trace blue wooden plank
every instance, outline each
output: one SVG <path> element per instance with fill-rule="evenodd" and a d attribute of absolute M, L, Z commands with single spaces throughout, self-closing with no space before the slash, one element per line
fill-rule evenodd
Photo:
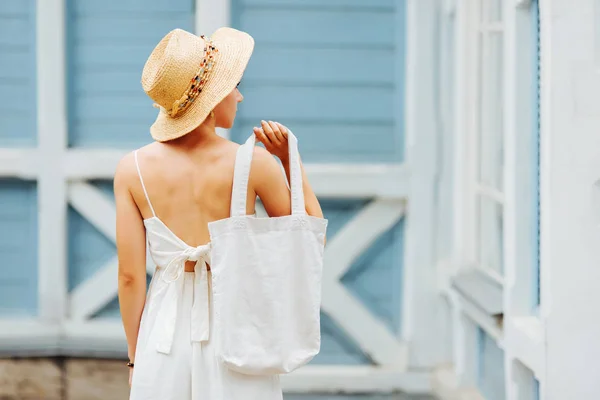
<path fill-rule="evenodd" d="M 117 41 L 124 40 L 130 43 L 151 43 L 156 45 L 161 38 L 167 33 L 173 29 L 184 26 L 190 28 L 192 15 L 185 13 L 178 13 L 170 15 L 164 15 L 160 13 L 145 15 L 135 15 L 135 19 L 130 13 L 116 13 L 106 17 L 100 17 L 95 15 L 75 17 L 75 22 L 71 29 L 74 36 L 76 45 L 84 46 L 93 43 L 102 43 L 108 41 Z"/>
<path fill-rule="evenodd" d="M 129 121 L 121 120 L 113 120 L 108 118 L 96 120 L 75 121 L 70 127 L 70 145 L 80 147 L 101 147 L 110 146 L 111 148 L 132 149 L 153 141 L 150 135 L 149 129 L 151 124 L 154 120 L 156 113 L 145 119 L 133 118 Z"/>
<path fill-rule="evenodd" d="M 115 120 L 125 121 L 129 119 L 134 121 L 145 120 L 149 120 L 156 117 L 157 109 L 152 107 L 152 102 L 142 94 L 124 95 L 125 94 L 117 95 L 98 93 L 87 93 L 77 97 L 77 103 L 73 105 L 72 110 L 75 120 L 85 121 L 89 120 L 98 121 L 111 118 Z"/>
<path fill-rule="evenodd" d="M 239 109 L 239 116 L 260 121 L 260 119 L 273 119 L 277 120 L 294 119 L 329 121 L 333 120 L 349 122 L 368 121 L 393 122 L 393 89 L 373 87 L 359 89 L 347 86 L 331 87 L 310 87 L 302 86 L 290 87 L 272 86 L 250 87 L 245 86 L 242 91 L 246 101 Z"/>
<path fill-rule="evenodd" d="M 0 317 L 23 316 L 34 316 L 37 312 L 38 288 L 37 201 L 36 187 L 35 183 L 10 179 L 0 179 L 0 186 L 0 243 L 0 252 L 4 266 L 3 273 L 0 279 Z"/>
<path fill-rule="evenodd" d="M 100 43 L 91 43 L 84 46 L 78 44 L 69 50 L 73 59 L 73 66 L 84 73 L 87 69 L 94 70 L 92 69 L 101 70 L 107 68 L 120 68 L 137 73 L 137 77 L 133 80 L 141 87 L 140 80 L 143 66 L 147 58 L 157 43 L 153 43 L 104 42 Z"/>
<path fill-rule="evenodd" d="M 478 348 L 479 346 L 478 359 L 479 363 L 478 384 L 479 389 L 484 396 L 486 400 L 505 400 L 505 384 L 504 361 L 504 354 L 503 350 L 499 348 L 493 339 L 480 328 L 478 328 Z"/>
<path fill-rule="evenodd" d="M 0 118 L 2 122 L 0 125 L 0 146 L 5 147 L 15 147 L 32 146 L 36 144 L 36 139 L 31 129 L 27 129 L 28 124 L 26 122 L 30 115 L 30 113 L 25 111 L 17 112 L 4 112 L 0 109 Z"/>
<path fill-rule="evenodd" d="M 394 134 L 393 124 L 385 123 L 353 122 L 354 123 L 300 121 L 293 119 L 282 119 L 278 121 L 290 127 L 299 139 L 300 151 L 305 162 L 355 162 L 359 163 L 378 162 L 396 162 L 401 161 L 401 153 L 397 151 L 398 145 L 398 139 Z M 260 123 L 260 119 L 248 120 L 237 120 L 231 132 L 232 139 L 238 142 L 244 142 L 252 132 L 252 128 Z"/>
<path fill-rule="evenodd" d="M 14 81 L 28 85 L 30 85 L 30 71 L 24 67 L 31 63 L 31 55 L 28 47 L 26 46 L 21 48 L 5 49 L 0 49 L 2 56 L 0 59 L 0 82 L 7 80 Z M 3 93 L 1 87 L 0 88 L 0 93 Z"/>
<path fill-rule="evenodd" d="M 2 122 L 0 126 L 0 146 L 8 147 L 19 146 L 33 146 L 36 142 L 36 131 L 37 125 L 36 102 L 35 13 L 35 0 L 24 0 L 17 2 L 4 2 L 0 8 L 0 118 Z"/>
<path fill-rule="evenodd" d="M 373 85 L 385 85 L 390 87 L 394 85 L 394 52 L 389 49 L 364 49 L 338 48 L 326 49 L 274 47 L 260 43 L 257 47 L 242 80 L 247 84 L 251 82 L 253 87 L 263 82 L 289 84 L 324 84 L 329 85 L 342 83 L 350 86 Z M 368 71 L 365 70 L 365 62 L 368 62 Z"/>
<path fill-rule="evenodd" d="M 359 257 L 344 277 L 342 281 L 367 307 L 373 314 L 377 316 L 394 332 L 400 333 L 401 309 L 401 294 L 403 270 L 404 221 L 403 219 L 374 242 L 371 247 Z"/>
<path fill-rule="evenodd" d="M 93 97 L 105 97 L 105 95 L 113 95 L 118 102 L 118 96 L 124 96 L 133 97 L 141 100 L 146 98 L 151 107 L 151 101 L 144 92 L 140 82 L 142 69 L 144 64 L 140 59 L 136 67 L 109 66 L 89 68 L 80 68 L 77 75 L 72 79 L 72 93 L 80 98 Z"/>
<path fill-rule="evenodd" d="M 371 0 L 367 1 L 361 0 L 328 0 L 325 2 L 322 0 L 238 0 L 236 5 L 243 8 L 256 7 L 260 7 L 283 8 L 292 6 L 295 7 L 320 9 L 327 8 L 335 8 L 343 10 L 355 9 L 363 11 L 375 9 L 383 11 L 393 11 L 394 7 L 394 0 Z"/>
<path fill-rule="evenodd" d="M 25 15 L 29 13 L 32 0 L 22 0 L 18 1 L 6 0 L 0 0 L 0 19 L 6 16 L 20 16 Z"/>
<path fill-rule="evenodd" d="M 35 92 L 33 97 L 29 90 L 32 80 L 28 80 L 16 79 L 18 80 L 0 81 L 0 112 L 6 114 L 16 112 L 28 112 L 33 107 L 35 107 Z"/>
<path fill-rule="evenodd" d="M 394 48 L 394 24 L 393 13 L 365 12 L 342 12 L 334 10 L 280 10 L 274 9 L 248 9 L 237 16 L 238 26 L 252 35 L 260 44 L 298 45 L 308 48 L 323 46 L 349 46 L 357 50 L 357 62 L 365 62 L 360 55 L 360 48 L 389 47 Z"/>
<path fill-rule="evenodd" d="M 28 33 L 32 27 L 30 21 L 29 15 L 27 14 L 17 15 L 0 18 L 0 45 L 9 44 L 13 46 L 16 45 L 28 45 L 30 42 L 30 36 Z"/>
<path fill-rule="evenodd" d="M 23 112 L 6 114 L 0 110 L 0 118 L 2 122 L 0 125 L 0 146 L 8 148 L 13 148 L 34 147 L 37 141 L 35 134 L 35 121 L 31 121 L 31 117 L 30 113 Z"/>
<path fill-rule="evenodd" d="M 98 15 L 104 13 L 113 12 L 138 13 L 144 12 L 163 13 L 175 13 L 184 12 L 193 13 L 195 6 L 195 0 L 180 0 L 160 1 L 136 0 L 117 0 L 91 1 L 69 0 L 69 6 L 75 14 L 91 14 Z"/>

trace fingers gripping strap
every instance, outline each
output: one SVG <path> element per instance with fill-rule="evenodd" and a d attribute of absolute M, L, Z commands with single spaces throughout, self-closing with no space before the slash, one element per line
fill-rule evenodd
<path fill-rule="evenodd" d="M 237 152 L 234 170 L 233 188 L 232 192 L 231 207 L 231 216 L 241 216 L 246 215 L 246 204 L 250 169 L 255 145 L 255 137 L 253 133 L 245 143 L 239 147 Z"/>
<path fill-rule="evenodd" d="M 250 169 L 255 143 L 255 137 L 253 133 L 248 139 L 245 144 L 239 147 L 236 157 L 231 206 L 231 216 L 241 216 L 246 215 L 246 204 Z M 289 153 L 292 206 L 292 215 L 301 215 L 306 214 L 303 187 L 303 183 L 297 137 L 290 131 L 288 133 L 288 141 Z"/>

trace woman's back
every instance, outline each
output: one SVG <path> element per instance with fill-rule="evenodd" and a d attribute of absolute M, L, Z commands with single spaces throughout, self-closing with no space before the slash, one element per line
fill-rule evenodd
<path fill-rule="evenodd" d="M 138 150 L 138 165 L 152 208 L 148 203 L 140 180 L 131 184 L 131 192 L 143 218 L 147 219 L 156 216 L 175 234 L 186 243 L 194 247 L 209 242 L 208 223 L 229 217 L 230 204 L 235 158 L 238 145 L 215 135 L 193 144 L 187 143 L 154 143 Z M 249 200 L 249 207 L 254 207 L 254 202 Z M 157 214 L 153 215 L 152 207 Z M 248 213 L 254 213 L 251 208 Z"/>

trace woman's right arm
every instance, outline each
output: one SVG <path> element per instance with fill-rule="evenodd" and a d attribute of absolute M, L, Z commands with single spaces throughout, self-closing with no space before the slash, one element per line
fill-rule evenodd
<path fill-rule="evenodd" d="M 133 363 L 137 344 L 137 337 L 146 294 L 146 245 L 145 230 L 142 217 L 132 196 L 128 183 L 137 178 L 131 157 L 126 156 L 118 165 L 114 181 L 114 189 L 117 215 L 116 236 L 118 259 L 118 295 L 121 314 L 128 345 L 128 354 L 130 359 Z"/>

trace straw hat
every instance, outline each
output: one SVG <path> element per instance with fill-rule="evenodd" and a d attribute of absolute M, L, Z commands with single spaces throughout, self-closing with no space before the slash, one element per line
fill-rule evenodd
<path fill-rule="evenodd" d="M 157 141 L 167 141 L 183 136 L 199 126 L 216 106 L 233 90 L 240 81 L 254 48 L 254 39 L 246 33 L 230 28 L 220 28 L 210 38 L 200 37 L 180 29 L 176 29 L 168 33 L 159 43 L 148 58 L 143 70 L 141 81 L 144 90 L 160 109 L 159 115 L 150 129 L 152 137 Z"/>

